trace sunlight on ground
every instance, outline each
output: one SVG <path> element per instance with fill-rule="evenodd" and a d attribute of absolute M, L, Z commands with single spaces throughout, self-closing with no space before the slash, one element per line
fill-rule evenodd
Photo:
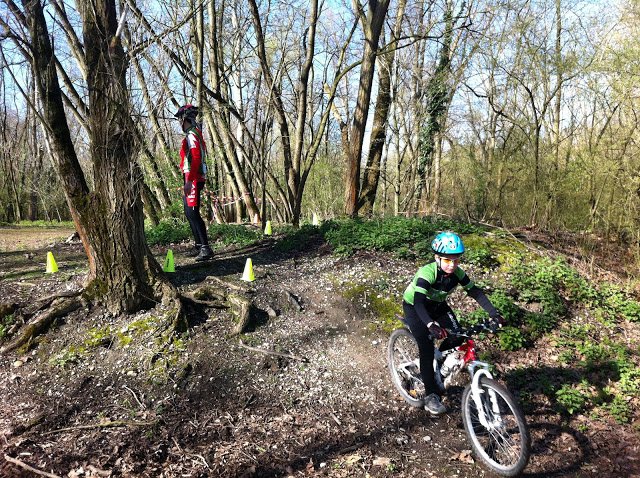
<path fill-rule="evenodd" d="M 0 252 L 25 251 L 41 248 L 53 243 L 63 241 L 76 231 L 73 229 L 61 228 L 25 227 L 19 226 L 17 227 L 0 227 Z"/>

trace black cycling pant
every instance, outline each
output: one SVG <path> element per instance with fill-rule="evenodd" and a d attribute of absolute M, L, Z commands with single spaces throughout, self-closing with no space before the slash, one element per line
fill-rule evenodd
<path fill-rule="evenodd" d="M 420 361 L 420 371 L 425 387 L 425 392 L 427 396 L 432 393 L 440 394 L 434 376 L 433 360 L 434 358 L 434 341 L 425 323 L 421 321 L 413 305 L 403 302 L 403 308 L 405 320 L 412 334 L 416 339 L 418 346 Z M 440 303 L 428 311 L 432 320 L 438 322 L 441 327 L 456 331 L 460 330 L 460 326 L 451 309 L 446 303 Z M 440 351 L 445 351 L 458 346 L 464 342 L 464 338 L 449 336 L 444 339 L 439 348 Z"/>
<path fill-rule="evenodd" d="M 205 182 L 197 182 L 197 206 L 188 206 L 187 201 L 187 197 L 191 190 L 191 182 L 185 182 L 183 200 L 184 212 L 191 228 L 196 246 L 203 245 L 208 245 L 208 240 L 206 226 L 200 214 L 200 194 L 204 186 Z"/>

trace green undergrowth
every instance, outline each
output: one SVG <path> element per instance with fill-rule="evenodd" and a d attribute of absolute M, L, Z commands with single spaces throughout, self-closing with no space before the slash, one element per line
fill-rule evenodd
<path fill-rule="evenodd" d="M 161 220 L 159 224 L 155 226 L 149 226 L 144 229 L 148 244 L 152 246 L 157 245 L 165 245 L 173 243 L 177 243 L 185 241 L 192 237 L 192 233 L 189 224 L 185 221 L 175 218 L 167 218 Z"/>
<path fill-rule="evenodd" d="M 281 233 L 275 248 L 281 252 L 290 252 L 308 249 L 309 244 L 320 241 L 324 241 L 325 233 L 332 227 L 333 221 L 328 221 L 319 226 L 305 224 L 298 228 L 290 226 L 285 226 L 277 230 Z"/>
<path fill-rule="evenodd" d="M 12 313 L 5 316 L 0 319 L 0 340 L 4 340 L 8 335 L 10 330 L 15 323 L 16 322 L 15 315 Z"/>
<path fill-rule="evenodd" d="M 258 241 L 265 236 L 260 229 L 245 225 L 235 224 L 211 224 L 208 229 L 208 235 L 211 246 L 215 248 L 222 248 L 232 246 L 244 246 L 249 245 Z M 161 220 L 159 224 L 155 226 L 146 226 L 145 233 L 148 244 L 152 246 L 157 245 L 165 245 L 193 240 L 192 233 L 189 225 L 184 219 L 178 218 L 166 218 Z"/>
<path fill-rule="evenodd" d="M 209 227 L 208 232 L 210 243 L 217 247 L 237 246 L 242 247 L 252 244 L 262 239 L 264 235 L 261 229 L 249 226 L 224 224 L 214 224 Z"/>
<path fill-rule="evenodd" d="M 360 250 L 371 251 L 390 252 L 401 258 L 422 258 L 431 254 L 430 245 L 434 235 L 439 231 L 448 230 L 454 230 L 461 234 L 468 234 L 481 231 L 479 227 L 469 224 L 434 218 L 412 219 L 395 217 L 383 219 L 366 221 L 354 219 L 328 222 L 323 224 L 325 238 L 337 255 L 350 255 Z"/>

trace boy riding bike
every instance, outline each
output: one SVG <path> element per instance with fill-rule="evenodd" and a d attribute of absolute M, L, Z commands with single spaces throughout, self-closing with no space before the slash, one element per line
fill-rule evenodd
<path fill-rule="evenodd" d="M 483 291 L 474 284 L 463 270 L 458 267 L 461 256 L 465 250 L 462 240 L 458 235 L 452 232 L 443 232 L 438 234 L 432 242 L 431 247 L 435 255 L 435 261 L 420 268 L 403 294 L 403 308 L 405 320 L 418 344 L 421 374 L 425 388 L 425 409 L 436 416 L 446 412 L 446 407 L 442 404 L 440 395 L 443 391 L 440 379 L 436 381 L 433 364 L 434 354 L 434 339 L 444 339 L 439 348 L 441 352 L 461 345 L 463 337 L 447 337 L 447 328 L 454 332 L 459 332 L 461 328 L 452 310 L 446 302 L 447 297 L 458 284 L 481 306 L 498 325 L 503 325 L 504 321 Z"/>

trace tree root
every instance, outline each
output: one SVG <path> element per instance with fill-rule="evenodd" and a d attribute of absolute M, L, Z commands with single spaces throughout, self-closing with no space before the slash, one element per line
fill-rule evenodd
<path fill-rule="evenodd" d="M 153 426 L 157 424 L 158 420 L 148 421 L 136 421 L 119 420 L 115 421 L 108 421 L 100 423 L 87 425 L 82 425 L 52 430 L 47 432 L 41 433 L 42 436 L 66 432 L 69 431 L 93 429 L 100 428 L 123 427 L 149 426 Z"/>
<path fill-rule="evenodd" d="M 303 362 L 308 362 L 308 358 L 301 356 L 269 350 L 267 350 L 255 347 L 249 346 L 240 341 L 239 346 L 243 348 L 248 350 L 253 351 L 267 355 L 291 359 Z"/>
<path fill-rule="evenodd" d="M 4 459 L 8 462 L 18 466 L 29 472 L 40 476 L 44 476 L 50 478 L 61 478 L 60 476 L 39 470 L 30 466 L 23 462 L 17 459 L 5 454 Z"/>
<path fill-rule="evenodd" d="M 23 327 L 18 336 L 6 345 L 0 348 L 0 354 L 11 352 L 19 348 L 29 344 L 38 336 L 47 332 L 55 320 L 68 314 L 80 308 L 83 304 L 80 298 L 81 291 L 77 291 L 72 294 L 67 292 L 58 297 L 51 296 L 42 301 L 39 301 L 38 310 L 42 312 Z"/>

